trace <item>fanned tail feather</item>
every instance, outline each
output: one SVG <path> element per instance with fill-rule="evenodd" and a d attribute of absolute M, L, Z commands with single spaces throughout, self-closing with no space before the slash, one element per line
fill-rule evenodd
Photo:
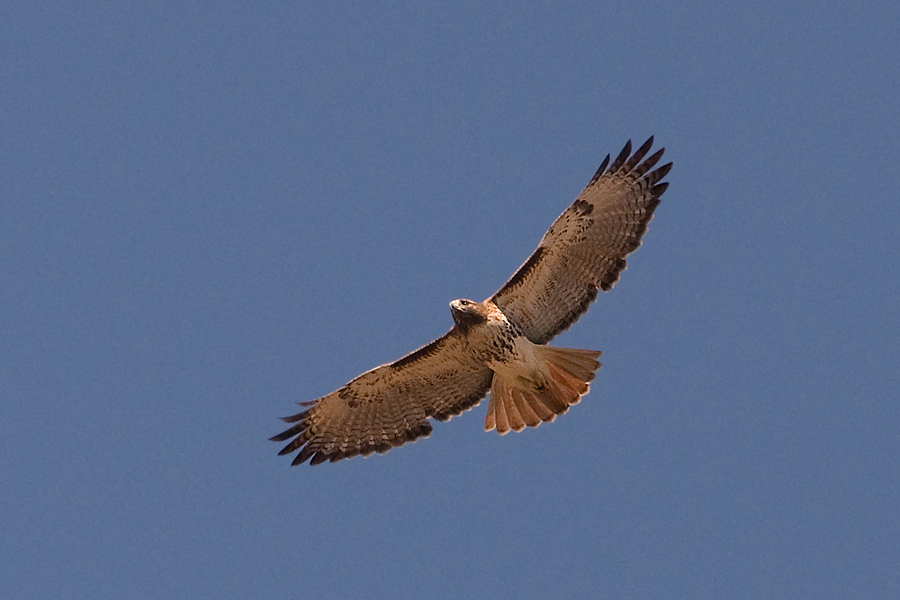
<path fill-rule="evenodd" d="M 601 353 L 597 351 L 559 348 L 535 344 L 533 349 L 536 359 L 546 365 L 546 372 L 549 377 L 545 385 L 539 387 L 495 373 L 492 382 L 485 425 L 486 432 L 495 429 L 502 436 L 510 431 L 521 431 L 525 426 L 536 427 L 543 422 L 552 422 L 557 415 L 565 413 L 571 405 L 577 404 L 589 390 L 589 384 L 600 364 L 597 360 Z"/>

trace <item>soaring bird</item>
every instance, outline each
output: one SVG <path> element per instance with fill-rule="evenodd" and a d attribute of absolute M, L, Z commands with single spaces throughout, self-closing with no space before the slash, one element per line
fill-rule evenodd
<path fill-rule="evenodd" d="M 660 149 L 645 159 L 653 144 L 652 136 L 632 155 L 630 140 L 612 163 L 608 154 L 582 193 L 551 226 L 532 255 L 496 293 L 482 302 L 460 299 L 449 302 L 454 324 L 448 333 L 400 359 L 365 372 L 337 390 L 314 401 L 300 403 L 303 412 L 281 419 L 293 425 L 270 440 L 290 441 L 278 454 L 296 453 L 292 466 L 310 460 L 310 465 L 380 452 L 432 434 L 431 418 L 443 422 L 478 404 L 489 393 L 485 431 L 496 430 L 500 435 L 552 421 L 586 395 L 598 367 L 600 351 L 557 348 L 545 344 L 576 321 L 596 298 L 599 290 L 610 291 L 626 266 L 625 257 L 637 248 L 668 183 L 661 181 L 672 168 L 671 162 L 653 170 L 665 151 Z"/>

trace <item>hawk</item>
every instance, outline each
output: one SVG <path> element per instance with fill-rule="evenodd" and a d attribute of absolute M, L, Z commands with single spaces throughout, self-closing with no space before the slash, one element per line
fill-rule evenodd
<path fill-rule="evenodd" d="M 280 456 L 298 451 L 291 464 L 333 462 L 358 455 L 381 453 L 433 432 L 429 418 L 444 422 L 479 403 L 489 392 L 485 431 L 495 430 L 501 435 L 554 420 L 587 393 L 599 364 L 600 351 L 557 348 L 545 344 L 576 321 L 596 298 L 599 290 L 610 291 L 626 266 L 625 257 L 637 248 L 668 183 L 660 182 L 672 168 L 671 162 L 653 170 L 665 151 L 660 149 L 645 159 L 653 144 L 652 137 L 632 154 L 630 140 L 612 164 L 608 155 L 582 193 L 546 232 L 536 250 L 499 291 L 482 302 L 460 299 L 449 303 L 454 324 L 448 333 L 404 357 L 366 372 L 337 390 L 312 402 L 302 402 L 303 411 L 282 420 L 293 425 L 270 440 L 290 442 L 279 452 Z"/>

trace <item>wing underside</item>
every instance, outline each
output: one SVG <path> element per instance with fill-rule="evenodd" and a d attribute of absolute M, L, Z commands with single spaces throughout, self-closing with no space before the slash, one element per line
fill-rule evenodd
<path fill-rule="evenodd" d="M 597 297 L 598 289 L 606 291 L 612 288 L 626 266 L 625 257 L 636 249 L 668 184 L 661 181 L 671 168 L 672 162 L 652 170 L 662 157 L 664 148 L 645 159 L 653 143 L 652 137 L 632 155 L 630 140 L 611 165 L 608 156 L 585 189 L 565 212 L 554 222 L 535 251 L 513 276 L 492 298 L 510 320 L 518 324 L 533 343 L 544 344 L 577 320 Z"/>
<path fill-rule="evenodd" d="M 313 464 L 377 452 L 382 453 L 417 438 L 430 435 L 432 428 L 428 418 L 444 421 L 479 403 L 490 388 L 492 372 L 486 365 L 475 362 L 465 350 L 456 331 L 452 329 L 448 334 L 396 361 L 376 368 L 361 375 L 343 387 L 317 400 L 301 404 L 306 410 L 282 420 L 293 424 L 289 429 L 273 437 L 272 441 L 292 440 L 280 451 L 281 456 L 300 450 L 291 464 L 296 465 L 309 460 Z"/>

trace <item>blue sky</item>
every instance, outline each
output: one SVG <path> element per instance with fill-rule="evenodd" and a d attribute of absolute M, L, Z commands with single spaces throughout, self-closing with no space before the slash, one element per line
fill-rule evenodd
<path fill-rule="evenodd" d="M 333 3 L 21 3 L 5 8 L 0 23 L 0 442 L 0 582 L 9 598 L 587 598 L 887 598 L 900 596 L 900 321 L 900 209 L 896 182 L 900 152 L 900 7 L 894 2 L 765 2 Z M 589 179 L 605 155 L 653 134 L 675 164 L 663 202 L 619 284 L 553 344 L 603 350 L 603 365 L 588 397 L 553 424 L 503 437 L 483 432 L 485 404 L 443 425 L 429 438 L 380 456 L 294 469 L 268 439 L 299 401 L 323 396 L 363 371 L 424 345 L 450 328 L 449 300 L 487 297 L 505 282 Z"/>

